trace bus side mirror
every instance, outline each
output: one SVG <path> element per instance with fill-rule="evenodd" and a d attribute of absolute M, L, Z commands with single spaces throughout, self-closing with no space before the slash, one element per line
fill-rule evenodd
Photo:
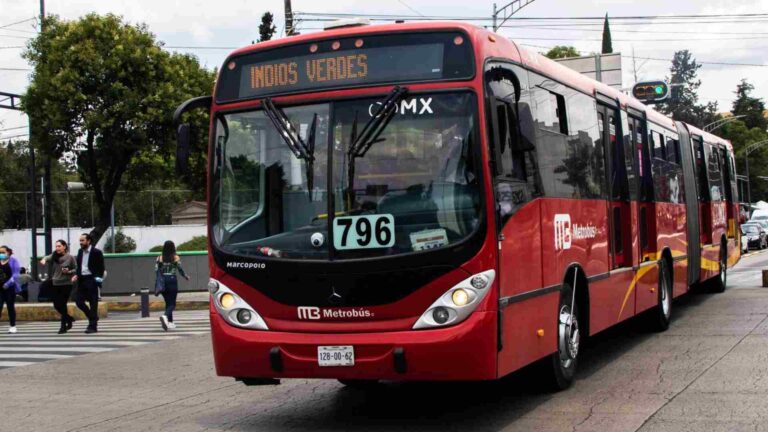
<path fill-rule="evenodd" d="M 190 147 L 190 125 L 186 123 L 178 126 L 177 131 L 176 165 L 175 163 L 177 175 L 182 175 L 187 172 L 189 167 Z"/>
<path fill-rule="evenodd" d="M 198 109 L 203 108 L 210 112 L 212 104 L 212 96 L 204 96 L 190 99 L 182 103 L 175 111 L 173 115 L 173 124 L 177 125 L 177 135 L 176 170 L 179 175 L 188 173 L 189 160 L 191 149 L 191 140 L 190 123 L 180 124 L 181 118 L 183 114 L 194 109 Z"/>

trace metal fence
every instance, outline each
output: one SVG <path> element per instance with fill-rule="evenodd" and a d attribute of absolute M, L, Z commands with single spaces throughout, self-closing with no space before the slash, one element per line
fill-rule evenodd
<path fill-rule="evenodd" d="M 180 204 L 199 198 L 191 190 L 168 190 L 118 191 L 114 201 L 115 221 L 116 226 L 142 226 L 171 225 L 171 211 Z M 51 227 L 82 226 L 80 227 L 94 226 L 98 209 L 94 201 L 94 193 L 90 191 L 52 191 L 51 196 Z M 0 223 L 4 229 L 25 229 L 31 227 L 31 192 L 0 192 Z M 41 203 L 37 201 L 37 215 L 41 214 Z"/>

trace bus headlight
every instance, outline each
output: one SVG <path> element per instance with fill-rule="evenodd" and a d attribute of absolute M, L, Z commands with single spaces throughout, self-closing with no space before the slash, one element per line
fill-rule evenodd
<path fill-rule="evenodd" d="M 495 278 L 495 270 L 490 270 L 471 276 L 452 287 L 437 299 L 422 315 L 412 328 L 418 329 L 442 327 L 456 324 L 466 319 L 476 308 L 489 291 L 489 289 Z"/>
<path fill-rule="evenodd" d="M 243 328 L 261 330 L 269 330 L 264 320 L 252 307 L 225 285 L 218 281 L 212 279 L 209 283 L 209 288 L 215 284 L 216 289 L 212 294 L 212 300 L 219 315 L 229 324 L 236 327 Z"/>

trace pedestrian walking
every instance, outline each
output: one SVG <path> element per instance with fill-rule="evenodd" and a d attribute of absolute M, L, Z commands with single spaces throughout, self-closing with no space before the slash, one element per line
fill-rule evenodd
<path fill-rule="evenodd" d="M 76 275 L 72 277 L 72 282 L 77 282 L 76 295 L 76 303 L 79 309 L 81 309 L 88 318 L 89 324 L 85 332 L 89 334 L 97 332 L 98 313 L 98 289 L 97 284 L 102 282 L 105 269 L 103 252 L 93 245 L 91 234 L 85 233 L 79 237 L 80 250 L 78 252 L 76 262 Z M 89 306 L 85 305 L 88 300 Z"/>
<path fill-rule="evenodd" d="M 30 275 L 25 267 L 21 267 L 20 272 L 19 278 L 17 279 L 17 283 L 20 287 L 20 291 L 19 295 L 21 296 L 22 300 L 26 302 L 29 301 L 29 283 L 33 280 L 31 275 Z"/>
<path fill-rule="evenodd" d="M 181 265 L 181 259 L 177 254 L 174 242 L 169 240 L 164 243 L 162 255 L 157 258 L 156 263 L 156 290 L 155 294 L 161 293 L 166 304 L 165 310 L 165 314 L 160 317 L 161 326 L 165 331 L 177 328 L 173 321 L 173 312 L 176 306 L 176 301 L 178 293 L 178 286 L 177 273 L 187 280 L 189 280 Z"/>
<path fill-rule="evenodd" d="M 15 301 L 17 292 L 20 288 L 17 282 L 20 274 L 20 264 L 13 255 L 13 250 L 7 246 L 0 246 L 0 317 L 2 317 L 3 304 L 5 304 L 8 310 L 9 320 L 9 326 L 8 333 L 14 334 L 17 332 L 16 323 Z"/>
<path fill-rule="evenodd" d="M 68 314 L 67 303 L 70 297 L 73 287 L 72 278 L 77 269 L 77 263 L 75 259 L 69 252 L 69 247 L 66 241 L 62 240 L 57 240 L 55 244 L 55 249 L 54 253 L 44 258 L 39 262 L 45 266 L 47 262 L 49 266 L 49 275 L 52 275 L 53 297 L 53 304 L 55 309 L 61 316 L 61 326 L 58 333 L 63 334 L 70 330 L 75 320 L 72 316 Z"/>

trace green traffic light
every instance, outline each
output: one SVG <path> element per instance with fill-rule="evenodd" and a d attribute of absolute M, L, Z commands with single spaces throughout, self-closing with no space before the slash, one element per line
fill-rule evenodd
<path fill-rule="evenodd" d="M 663 92 L 663 87 L 661 86 L 656 86 L 655 89 L 656 94 L 661 95 Z"/>

